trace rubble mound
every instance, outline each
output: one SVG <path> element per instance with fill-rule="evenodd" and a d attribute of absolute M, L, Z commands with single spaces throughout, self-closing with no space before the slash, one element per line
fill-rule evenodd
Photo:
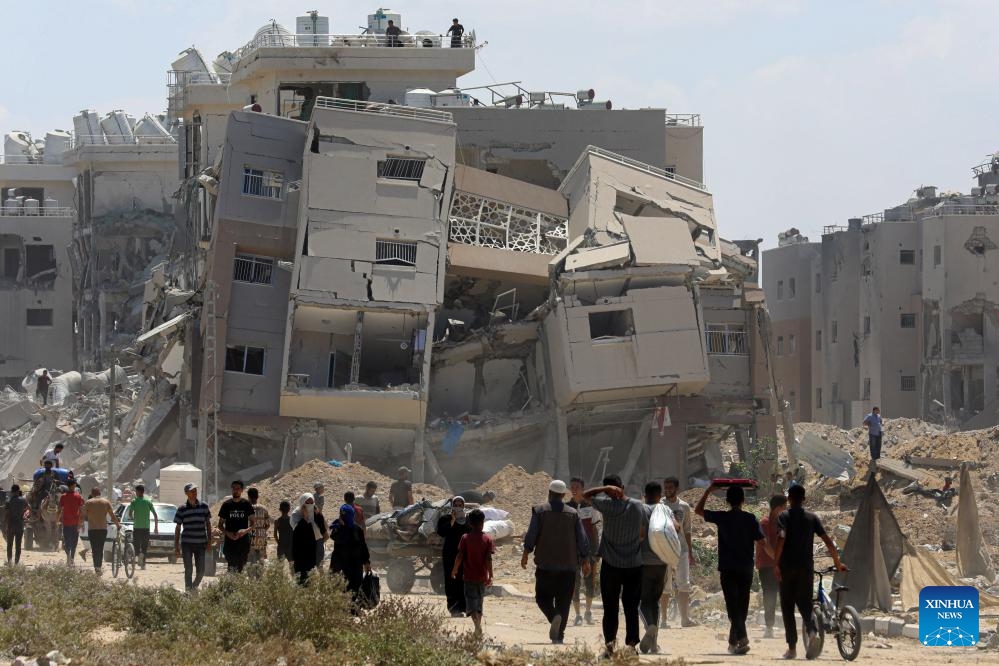
<path fill-rule="evenodd" d="M 510 513 L 510 518 L 513 522 L 516 536 L 524 535 L 529 527 L 532 507 L 545 502 L 552 477 L 544 472 L 530 473 L 521 467 L 508 464 L 500 470 L 478 488 L 479 491 L 491 491 L 496 493 L 495 506 Z"/>

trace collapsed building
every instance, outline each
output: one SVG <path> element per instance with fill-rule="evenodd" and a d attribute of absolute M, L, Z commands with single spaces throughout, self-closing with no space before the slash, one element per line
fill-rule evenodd
<path fill-rule="evenodd" d="M 701 118 L 658 109 L 618 110 L 586 89 L 573 94 L 529 91 L 516 82 L 471 90 L 457 88 L 457 78 L 474 70 L 474 32 L 453 49 L 433 33 L 406 33 L 393 44 L 384 37 L 385 12 L 378 11 L 362 36 L 328 34 L 301 20 L 296 34 L 271 21 L 246 45 L 209 63 L 194 48 L 183 51 L 168 75 L 167 136 L 158 141 L 83 141 L 79 132 L 68 162 L 76 176 L 77 217 L 71 245 L 75 362 L 84 368 L 106 366 L 117 348 L 132 365 L 117 471 L 124 478 L 176 460 L 192 461 L 205 472 L 209 496 L 231 475 L 254 479 L 312 459 L 355 459 L 385 471 L 408 464 L 415 478 L 459 489 L 475 485 L 507 463 L 595 480 L 613 470 L 632 483 L 672 473 L 688 481 L 723 469 L 719 441 L 732 433 L 747 461 L 752 443 L 774 435 L 779 402 L 772 395 L 763 293 L 757 286 L 758 241 L 722 240 L 703 173 Z"/>
<path fill-rule="evenodd" d="M 999 352 L 996 345 L 999 290 L 990 275 L 996 268 L 999 233 L 999 153 L 972 170 L 976 183 L 969 194 L 939 193 L 934 186 L 920 187 L 909 201 L 876 214 L 850 219 L 847 226 L 826 226 L 820 243 L 810 242 L 795 229 L 780 235 L 778 247 L 766 251 L 765 289 L 774 320 L 775 370 L 792 406 L 795 420 L 824 422 L 847 427 L 858 424 L 875 404 L 885 415 L 918 418 L 968 430 L 999 424 Z"/>

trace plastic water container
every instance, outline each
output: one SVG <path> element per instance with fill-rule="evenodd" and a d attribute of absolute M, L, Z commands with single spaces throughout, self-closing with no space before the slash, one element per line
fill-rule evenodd
<path fill-rule="evenodd" d="M 204 492 L 201 488 L 203 471 L 190 463 L 175 463 L 160 470 L 159 483 L 159 501 L 179 506 L 184 503 L 187 499 L 183 489 L 186 484 L 193 483 L 199 486 L 199 491 Z"/>

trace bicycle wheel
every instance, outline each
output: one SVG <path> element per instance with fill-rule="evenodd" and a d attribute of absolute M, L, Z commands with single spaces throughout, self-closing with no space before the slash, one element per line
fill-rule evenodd
<path fill-rule="evenodd" d="M 824 611 L 820 603 L 814 602 L 812 612 L 812 618 L 817 630 L 815 638 L 806 648 L 806 658 L 814 659 L 821 655 L 824 645 L 825 630 Z"/>
<path fill-rule="evenodd" d="M 133 544 L 129 541 L 127 541 L 124 546 L 123 553 L 123 562 L 126 578 L 131 579 L 135 573 L 136 563 L 136 557 Z"/>
<path fill-rule="evenodd" d="M 112 545 L 111 562 L 111 571 L 113 577 L 117 578 L 121 563 L 121 553 L 119 544 L 116 540 Z"/>
<path fill-rule="evenodd" d="M 858 612 L 851 606 L 844 606 L 840 612 L 838 619 L 837 646 L 843 660 L 852 661 L 859 655 L 862 637 L 861 621 Z"/>

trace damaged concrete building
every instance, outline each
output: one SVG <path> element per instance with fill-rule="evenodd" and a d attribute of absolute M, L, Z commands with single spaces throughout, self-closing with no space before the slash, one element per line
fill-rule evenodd
<path fill-rule="evenodd" d="M 777 374 L 784 387 L 799 396 L 792 406 L 797 419 L 854 427 L 875 404 L 889 417 L 915 417 L 968 429 L 999 423 L 999 349 L 997 339 L 999 286 L 990 276 L 996 270 L 999 235 L 999 155 L 972 169 L 976 183 L 969 194 L 938 193 L 936 187 L 920 187 L 909 201 L 879 213 L 849 220 L 846 227 L 826 226 L 820 243 L 811 243 L 794 229 L 781 236 L 778 248 L 765 251 L 765 289 L 773 316 Z"/>

